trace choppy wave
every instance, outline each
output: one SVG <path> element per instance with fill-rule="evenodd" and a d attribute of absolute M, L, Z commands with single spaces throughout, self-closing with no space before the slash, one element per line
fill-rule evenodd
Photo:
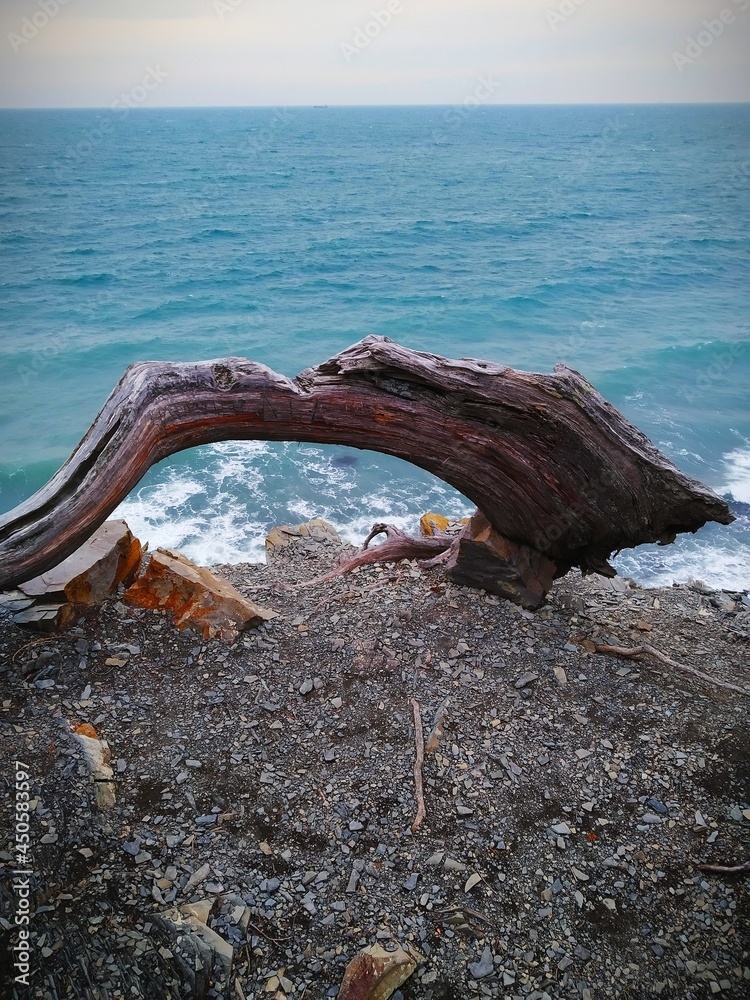
<path fill-rule="evenodd" d="M 682 534 L 669 546 L 645 546 L 623 553 L 613 561 L 620 574 L 630 576 L 645 586 L 668 586 L 695 578 L 715 588 L 736 591 L 750 590 L 750 447 L 742 447 L 727 453 L 723 459 L 725 482 L 720 491 L 728 501 L 736 520 L 730 527 L 708 524 L 693 535 Z"/>

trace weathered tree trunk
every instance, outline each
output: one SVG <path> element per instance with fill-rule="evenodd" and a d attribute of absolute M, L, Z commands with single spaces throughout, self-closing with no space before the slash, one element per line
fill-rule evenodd
<path fill-rule="evenodd" d="M 247 359 L 233 358 L 192 364 L 138 363 L 127 370 L 77 449 L 46 487 L 0 519 L 0 589 L 22 582 L 53 567 L 85 541 L 154 463 L 185 448 L 228 439 L 287 440 L 342 444 L 391 454 L 420 466 L 454 486 L 477 504 L 499 536 L 548 557 L 562 574 L 575 564 L 585 571 L 602 571 L 611 552 L 645 542 L 671 541 L 679 531 L 694 531 L 708 520 L 730 523 L 733 519 L 725 503 L 705 486 L 685 476 L 579 374 L 561 365 L 551 374 L 530 374 L 471 359 L 453 360 L 410 350 L 382 337 L 370 337 L 291 380 Z"/>

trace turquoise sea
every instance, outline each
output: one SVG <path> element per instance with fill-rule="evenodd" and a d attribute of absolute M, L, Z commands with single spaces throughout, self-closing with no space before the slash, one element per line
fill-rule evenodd
<path fill-rule="evenodd" d="M 78 442 L 128 363 L 146 359 L 194 360 L 244 354 L 291 376 L 373 332 L 442 355 L 484 358 L 529 370 L 549 371 L 560 360 L 578 369 L 681 467 L 729 498 L 738 520 L 729 528 L 710 526 L 668 548 L 645 547 L 618 557 L 619 569 L 651 585 L 696 577 L 719 586 L 744 590 L 750 580 L 750 105 L 622 106 L 517 106 L 19 111 L 0 111 L 0 511 L 6 511 L 44 484 Z M 180 548 L 203 563 L 260 558 L 267 528 L 322 515 L 358 542 L 376 520 L 412 527 L 425 509 L 462 515 L 471 505 L 445 484 L 397 459 L 339 447 L 231 442 L 183 453 L 154 468 L 118 510 L 144 540 Z"/>

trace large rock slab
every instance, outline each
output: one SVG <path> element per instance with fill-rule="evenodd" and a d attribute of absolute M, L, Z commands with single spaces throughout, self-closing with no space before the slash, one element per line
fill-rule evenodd
<path fill-rule="evenodd" d="M 0 611 L 5 611 L 11 613 L 23 611 L 31 607 L 34 603 L 34 599 L 27 596 L 18 590 L 11 591 L 0 593 Z"/>
<path fill-rule="evenodd" d="M 158 548 L 151 556 L 142 574 L 125 593 L 124 599 L 127 604 L 148 609 L 163 609 L 171 612 L 179 629 L 190 627 L 200 632 L 204 638 L 219 638 L 228 643 L 233 643 L 241 632 L 278 616 L 275 612 L 261 608 L 241 594 L 230 584 L 216 576 L 205 567 L 200 567 L 180 553 Z"/>
<path fill-rule="evenodd" d="M 19 585 L 19 590 L 29 597 L 64 600 L 73 605 L 91 605 L 100 603 L 116 591 L 120 584 L 127 586 L 132 582 L 139 568 L 142 556 L 142 546 L 123 520 L 111 520 L 103 523 L 79 549 L 52 569 L 39 576 Z"/>
<path fill-rule="evenodd" d="M 470 519 L 459 536 L 457 545 L 446 565 L 451 578 L 459 584 L 482 589 L 505 598 L 526 608 L 536 608 L 542 603 L 558 572 L 557 566 L 543 554 L 527 546 L 518 544 L 499 534 L 481 512 L 477 511 Z"/>
<path fill-rule="evenodd" d="M 287 585 L 316 577 L 329 570 L 349 551 L 353 551 L 352 547 L 341 538 L 335 528 L 328 521 L 319 518 L 297 525 L 283 525 L 272 528 L 266 538 L 265 549 L 269 576 L 281 580 Z"/>

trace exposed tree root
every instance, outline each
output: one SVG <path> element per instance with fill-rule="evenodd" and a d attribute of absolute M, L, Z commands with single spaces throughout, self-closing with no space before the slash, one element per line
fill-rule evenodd
<path fill-rule="evenodd" d="M 750 698 L 750 690 L 728 682 L 722 681 L 688 665 L 677 662 L 649 645 L 642 645 L 634 647 L 622 647 L 593 643 L 596 653 L 615 655 L 638 660 L 644 657 L 650 657 L 660 663 L 671 668 L 696 677 L 712 686 L 738 693 Z"/>
<path fill-rule="evenodd" d="M 333 569 L 308 581 L 293 585 L 293 589 L 303 588 L 320 584 L 345 575 L 362 566 L 371 564 L 395 562 L 406 559 L 422 559 L 428 556 L 441 555 L 452 547 L 454 537 L 443 534 L 418 538 L 410 536 L 393 526 L 379 523 L 374 525 L 364 542 L 361 550 L 354 555 L 344 559 Z M 373 548 L 368 547 L 370 542 L 379 534 L 386 534 L 386 542 Z"/>

